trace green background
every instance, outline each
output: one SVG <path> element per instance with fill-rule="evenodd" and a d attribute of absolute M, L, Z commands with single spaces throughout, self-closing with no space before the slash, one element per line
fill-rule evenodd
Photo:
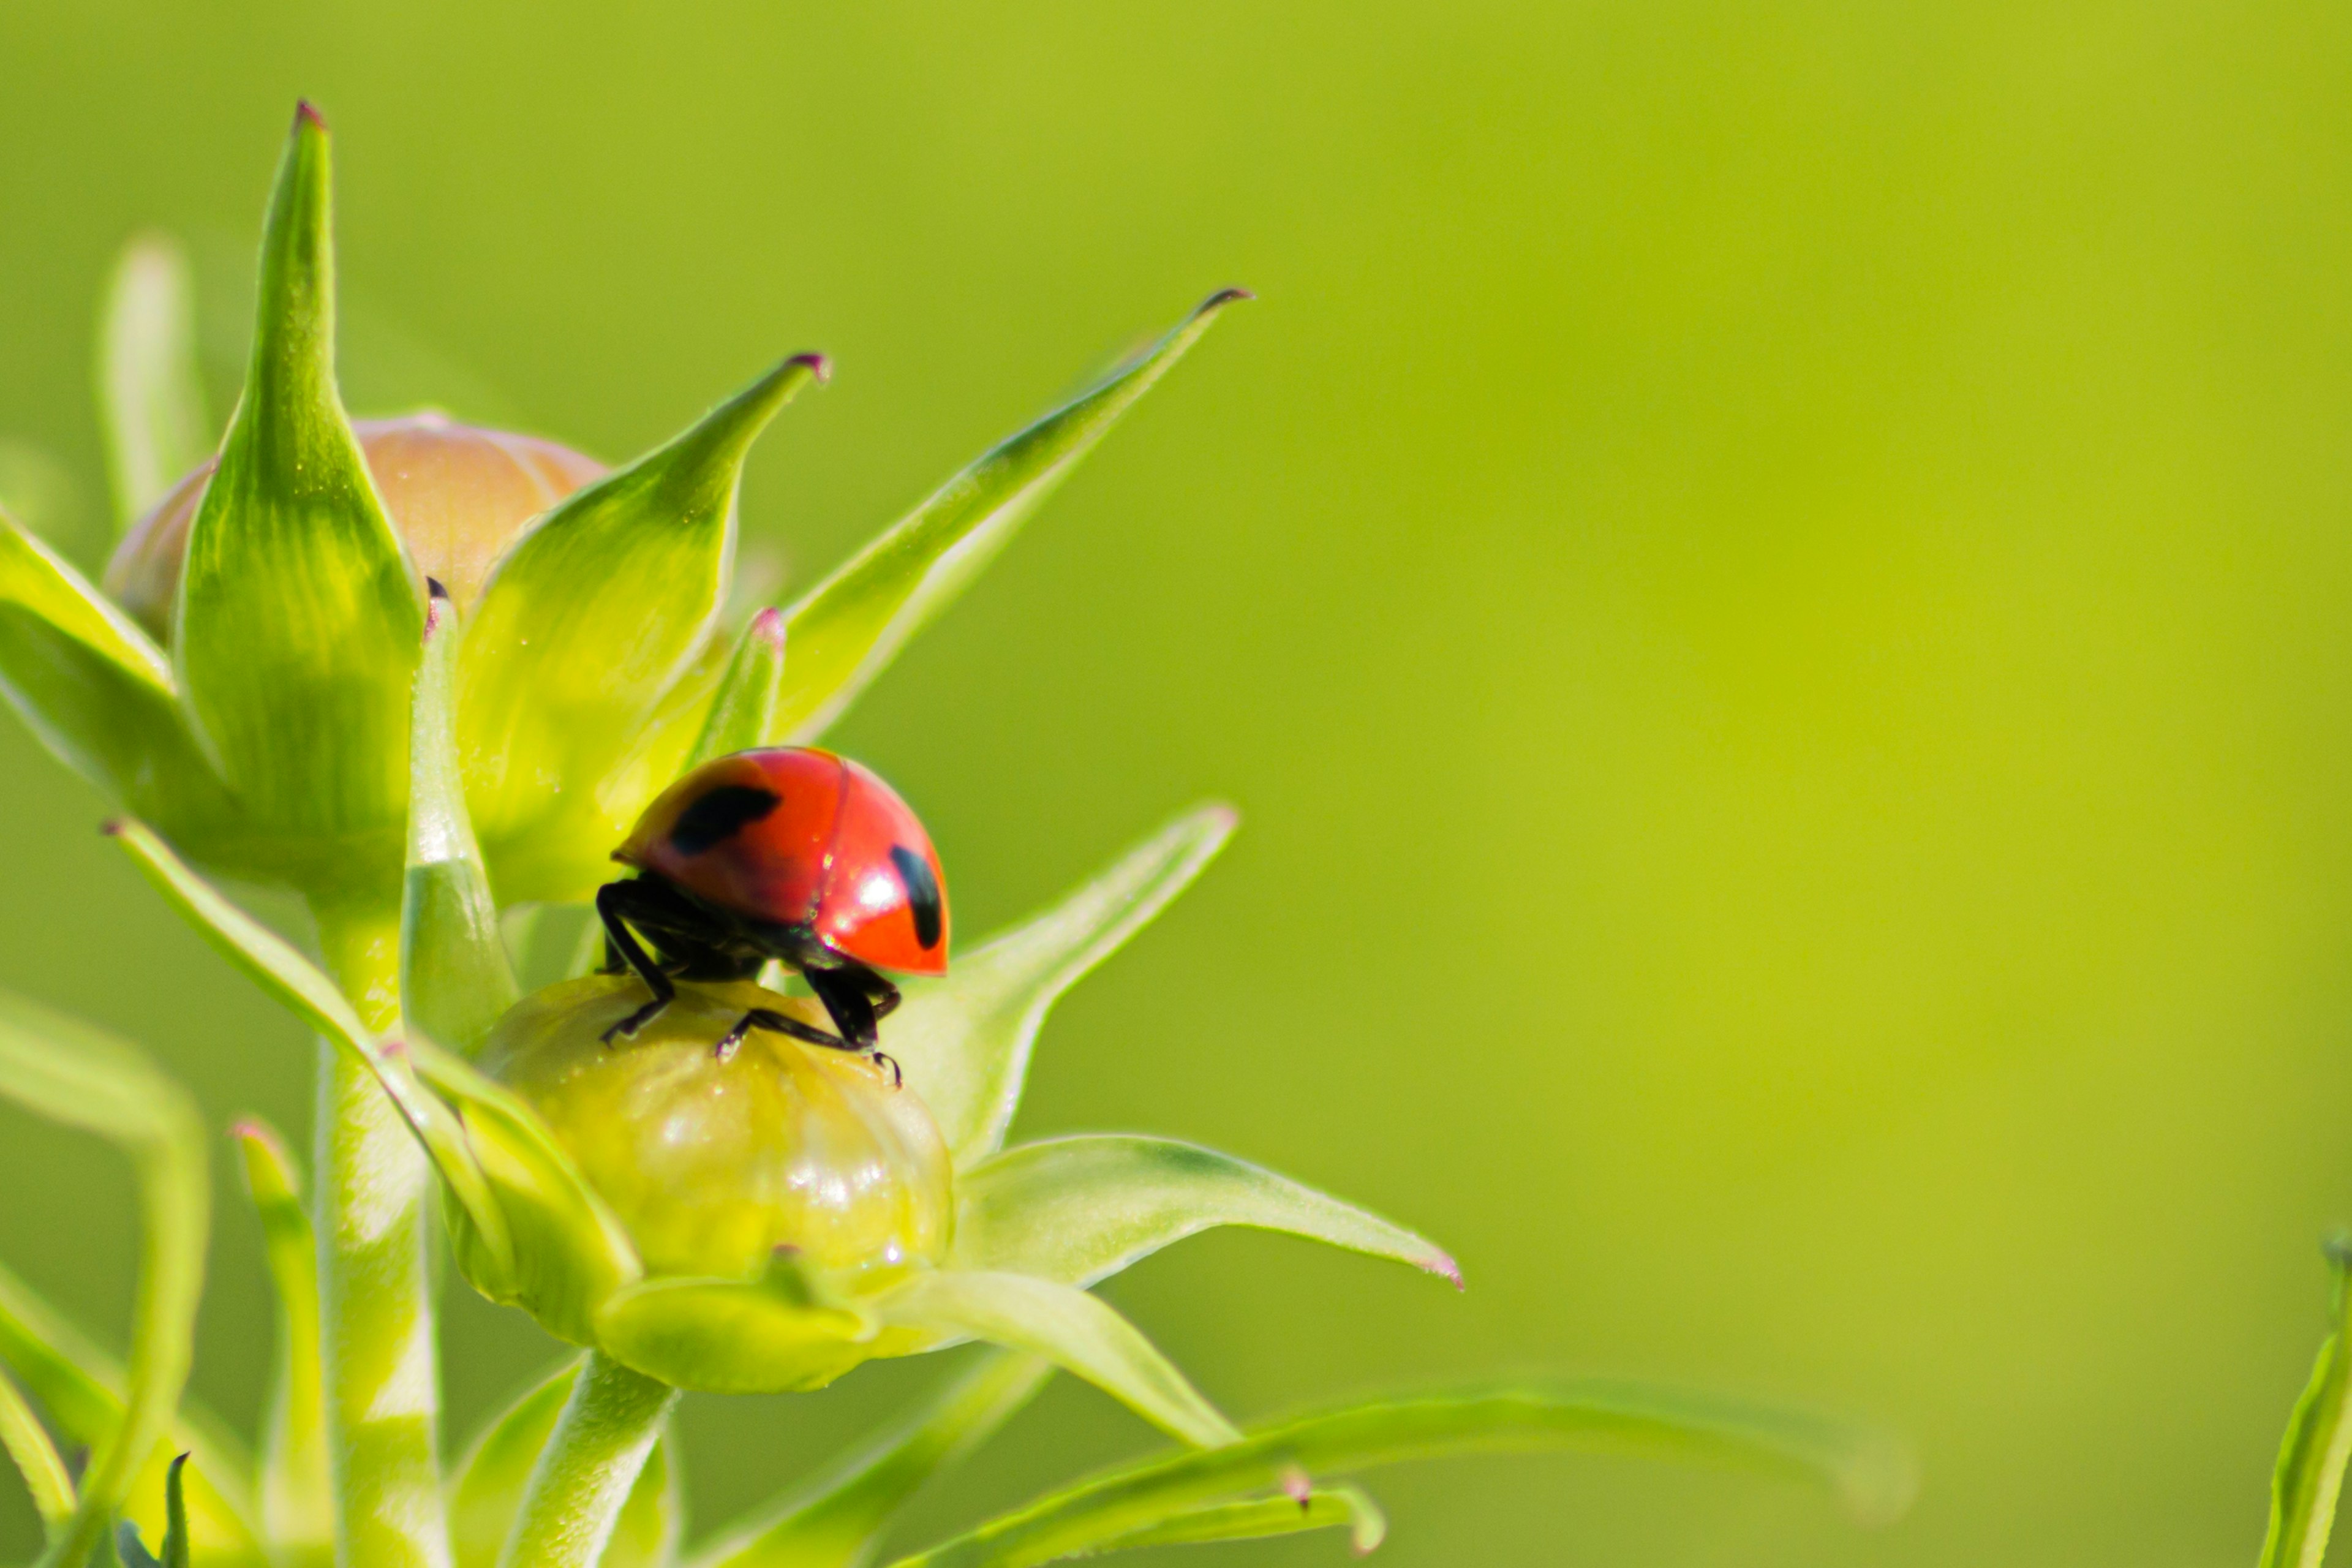
<path fill-rule="evenodd" d="M 100 283 L 127 233 L 157 222 L 190 237 L 225 411 L 253 234 L 292 100 L 315 96 L 337 131 L 347 386 L 362 412 L 430 398 L 623 457 L 661 437 L 784 351 L 830 351 L 837 379 L 789 412 L 754 457 L 745 522 L 803 582 L 1087 371 L 1227 281 L 1264 295 L 1223 322 L 837 732 L 927 815 L 970 934 L 1032 909 L 1189 801 L 1215 793 L 1245 808 L 1244 836 L 1201 888 L 1055 1015 L 1023 1125 L 1179 1132 L 1276 1164 L 1430 1230 L 1461 1255 L 1471 1289 L 1255 1234 L 1189 1242 L 1111 1291 L 1236 1414 L 1389 1383 L 1517 1367 L 1653 1374 L 1881 1415 L 1916 1437 L 1927 1488 L 1906 1522 L 1864 1534 L 1805 1490 L 1617 1461 L 1520 1458 L 1391 1473 L 1391 1563 L 2246 1563 L 2260 1542 L 2270 1455 L 2322 1329 L 2321 1235 L 2351 1214 L 2352 808 L 2352 16 L 2326 5 L 1243 4 L 150 5 L 17 2 L 0 8 L 0 427 L 7 471 L 86 563 L 105 548 L 88 344 Z M 0 980 L 143 1039 L 196 1087 L 208 1111 L 305 1122 L 310 1045 L 166 913 L 92 831 L 103 807 L 10 724 L 0 730 Z M 119 1324 L 131 1259 L 128 1184 L 102 1152 L 0 1117 L 0 1256 L 79 1310 Z M 803 1399 L 688 1403 L 688 1462 L 704 1521 L 742 1508 L 945 1370 L 911 1362 Z M 925 1511 L 937 1526 L 1150 1440 L 1101 1396 L 1062 1385 Z M 221 1159 L 223 1209 L 195 1388 L 242 1423 L 256 1413 L 268 1331 L 257 1245 Z M 453 1437 L 548 1361 L 546 1341 L 452 1289 Z M 1231 1562 L 1338 1562 L 1322 1538 L 1219 1551 Z M 29 1510 L 0 1498 L 0 1557 L 30 1554 Z"/>

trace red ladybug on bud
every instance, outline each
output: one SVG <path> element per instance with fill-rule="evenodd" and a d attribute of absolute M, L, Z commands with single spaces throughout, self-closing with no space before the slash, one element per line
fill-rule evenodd
<path fill-rule="evenodd" d="M 828 752 L 809 748 L 766 748 L 723 756 L 688 772 L 649 805 L 614 858 L 639 873 L 600 889 L 595 905 L 607 936 L 607 973 L 633 970 L 652 992 L 652 1000 L 606 1033 L 631 1036 L 675 999 L 674 980 L 749 980 L 772 957 L 801 972 L 839 1032 L 832 1036 L 771 1008 L 749 1011 L 717 1045 L 723 1056 L 752 1027 L 770 1029 L 818 1045 L 878 1054 L 877 1021 L 898 1005 L 899 993 L 877 970 L 937 976 L 948 967 L 949 916 L 940 866 L 923 826 L 901 798 L 871 770 Z"/>

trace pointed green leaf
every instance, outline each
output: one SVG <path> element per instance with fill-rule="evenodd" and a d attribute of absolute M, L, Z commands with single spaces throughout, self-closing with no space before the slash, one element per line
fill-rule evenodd
<path fill-rule="evenodd" d="M 886 1324 L 954 1340 L 970 1337 L 1043 1357 L 1108 1392 L 1163 1429 L 1185 1442 L 1210 1447 L 1235 1440 L 1239 1433 L 1132 1324 L 1099 1299 L 1069 1286 L 1014 1274 L 940 1270 L 919 1273 L 873 1300 L 872 1310 Z"/>
<path fill-rule="evenodd" d="M 124 248 L 110 280 L 100 326 L 98 378 L 119 532 L 126 530 L 211 452 L 212 438 L 196 359 L 193 290 L 186 257 L 177 242 L 164 234 L 137 236 Z"/>
<path fill-rule="evenodd" d="M 595 1312 L 596 1343 L 604 1352 L 645 1375 L 686 1390 L 723 1394 L 792 1393 L 822 1387 L 877 1353 L 900 1353 L 877 1343 L 877 1324 L 856 1302 L 841 1299 L 827 1282 L 815 1278 L 789 1249 L 780 1249 L 759 1279 L 669 1276 L 614 1290 Z"/>
<path fill-rule="evenodd" d="M 2352 1244 L 2338 1238 L 2326 1249 L 2332 1275 L 2334 1329 L 2323 1343 L 2310 1380 L 2293 1411 L 2274 1467 L 2269 1523 L 2260 1568 L 2322 1568 L 2348 1458 L 2352 1457 L 2352 1356 L 2346 1345 L 2352 1334 Z"/>
<path fill-rule="evenodd" d="M 594 885 L 629 819 L 614 820 L 597 789 L 627 752 L 642 723 L 709 640 L 723 599 L 735 534 L 735 500 L 750 444 L 790 397 L 824 371 L 818 356 L 789 359 L 667 446 L 575 493 L 532 526 L 496 567 L 467 632 L 459 674 L 458 742 L 475 821 L 502 901 L 579 900 Z"/>
<path fill-rule="evenodd" d="M 1000 1149 L 1022 1092 L 1034 1041 L 1050 1006 L 1067 988 L 1150 921 L 1205 868 L 1231 837 L 1238 818 L 1230 807 L 1211 804 L 1188 812 L 1053 909 L 958 957 L 944 980 L 909 983 L 904 1005 L 889 1023 L 889 1050 L 931 1110 L 960 1168 Z"/>
<path fill-rule="evenodd" d="M 955 1254 L 959 1267 L 1027 1274 L 1085 1288 L 1177 1240 L 1217 1226 L 1236 1225 L 1281 1231 L 1412 1265 L 1460 1284 L 1459 1270 L 1451 1258 L 1433 1243 L 1394 1224 L 1265 1169 L 1192 1143 L 1136 1135 L 1081 1135 L 1035 1142 L 1004 1151 L 958 1174 Z"/>
<path fill-rule="evenodd" d="M 60 1434 L 78 1447 L 96 1447 L 121 1423 L 125 1371 L 21 1280 L 0 1268 L 0 1361 L 43 1406 Z M 159 1531 L 163 1525 L 164 1469 L 172 1455 L 193 1450 L 199 1461 L 193 1499 L 195 1552 L 208 1564 L 247 1562 L 260 1554 L 250 1519 L 248 1466 L 236 1440 L 220 1423 L 184 1398 L 179 1415 L 133 1479 L 126 1512 L 143 1524 Z"/>
<path fill-rule="evenodd" d="M 276 1353 L 262 1427 L 257 1502 L 264 1532 L 280 1555 L 311 1563 L 332 1560 L 334 1510 L 328 1470 L 316 1242 L 293 1159 L 273 1128 L 249 1118 L 235 1127 L 247 1191 L 263 1227 L 266 1259 L 278 1302 Z"/>
<path fill-rule="evenodd" d="M 77 1504 L 72 1479 L 48 1435 L 14 1381 L 0 1373 L 0 1449 L 5 1451 L 19 1473 L 46 1531 L 52 1534 L 70 1518 Z"/>
<path fill-rule="evenodd" d="M 453 721 L 453 687 L 462 634 L 453 606 L 436 584 L 426 623 L 426 646 L 414 700 L 407 865 L 402 922 L 402 1000 L 405 1025 L 445 1047 L 470 1052 L 520 994 L 469 820 L 457 762 Z"/>
<path fill-rule="evenodd" d="M 993 447 L 801 599 L 788 614 L 793 654 L 775 721 L 779 732 L 799 744 L 817 738 L 912 636 L 959 594 L 1118 419 L 1188 351 L 1226 305 L 1249 295 L 1229 289 L 1211 297 L 1160 342 L 1092 389 Z"/>
<path fill-rule="evenodd" d="M 719 756 L 772 744 L 779 738 L 774 721 L 786 658 L 787 625 L 781 611 L 770 608 L 759 611 L 746 627 L 711 704 L 709 715 L 686 763 L 688 768 Z"/>
<path fill-rule="evenodd" d="M 455 1568 L 495 1568 L 534 1468 L 571 1394 L 580 1366 L 576 1359 L 531 1389 L 488 1426 L 462 1459 L 453 1491 L 451 1520 Z M 598 1568 L 665 1568 L 673 1557 L 683 1519 L 671 1442 L 667 1435 L 657 1443 L 629 1494 Z"/>
<path fill-rule="evenodd" d="M 191 1539 L 184 1481 L 189 1456 L 183 1452 L 173 1458 L 168 1468 L 166 1485 L 166 1525 L 163 1539 L 160 1558 L 162 1568 L 190 1568 Z"/>
<path fill-rule="evenodd" d="M 280 874 L 312 896 L 391 898 L 396 886 L 407 790 L 407 704 L 423 628 L 419 587 L 379 500 L 335 389 L 329 144 L 324 125 L 306 104 L 296 118 L 270 204 L 262 253 L 258 315 L 247 387 L 189 533 L 176 617 L 179 684 L 228 782 L 261 826 L 291 841 Z"/>
<path fill-rule="evenodd" d="M 198 750 L 180 712 L 168 660 L 139 627 L 42 542 L 0 514 L 0 689 L 49 751 L 101 789 L 138 810 L 215 826 L 231 816 L 226 795 Z"/>
<path fill-rule="evenodd" d="M 1286 1495 L 1217 1505 L 1175 1516 L 1089 1549 L 1087 1555 L 1156 1546 L 1206 1543 L 1280 1536 L 1328 1528 L 1348 1528 L 1353 1552 L 1360 1556 L 1374 1552 L 1386 1536 L 1386 1518 L 1376 1503 L 1360 1489 L 1344 1487 L 1312 1490 L 1296 1498 Z"/>
<path fill-rule="evenodd" d="M 991 1352 L 915 1415 L 780 1500 L 751 1521 L 730 1530 L 696 1557 L 693 1568 L 862 1568 L 871 1561 L 881 1535 L 927 1482 L 976 1448 L 1031 1400 L 1053 1368 L 1040 1358 Z"/>
<path fill-rule="evenodd" d="M 1252 1500 L 1278 1488 L 1295 1492 L 1304 1477 L 1323 1480 L 1383 1464 L 1457 1455 L 1565 1450 L 1622 1453 L 1722 1464 L 1826 1482 L 1863 1522 L 1885 1522 L 1907 1507 L 1915 1487 L 1909 1458 L 1899 1444 L 1873 1429 L 1801 1410 L 1631 1384 L 1579 1381 L 1469 1389 L 1365 1403 L 1265 1426 L 1226 1447 L 1170 1455 L 1119 1467 L 983 1524 L 962 1537 L 894 1563 L 893 1568 L 1024 1568 L 1095 1551 L 1199 1510 Z"/>
<path fill-rule="evenodd" d="M 142 1214 L 141 1266 L 134 1306 L 131 1366 L 120 1418 L 100 1441 L 84 1476 L 76 1514 L 53 1542 L 46 1561 L 74 1565 L 94 1546 L 127 1497 L 139 1467 L 169 1427 L 189 1368 L 207 1223 L 207 1177 L 200 1119 L 192 1100 L 132 1047 L 91 1027 L 13 995 L 0 994 L 0 1094 L 47 1120 L 105 1138 L 120 1147 L 134 1167 Z"/>

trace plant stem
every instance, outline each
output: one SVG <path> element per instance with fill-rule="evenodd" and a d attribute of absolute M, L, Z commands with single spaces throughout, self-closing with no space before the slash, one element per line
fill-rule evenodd
<path fill-rule="evenodd" d="M 608 1544 L 620 1513 L 677 1397 L 677 1391 L 592 1352 L 584 1359 L 558 1422 L 538 1460 L 499 1559 L 499 1568 L 594 1568 Z"/>
<path fill-rule="evenodd" d="M 438 1367 L 428 1247 L 429 1166 L 383 1090 L 348 1052 L 320 1041 L 314 1160 L 326 1416 L 337 1519 L 337 1563 L 343 1568 L 450 1568 L 451 1552 L 437 1460 Z M 389 1030 L 397 1021 L 399 923 L 397 911 L 319 910 L 318 921 L 324 956 L 340 987 L 372 1029 Z"/>

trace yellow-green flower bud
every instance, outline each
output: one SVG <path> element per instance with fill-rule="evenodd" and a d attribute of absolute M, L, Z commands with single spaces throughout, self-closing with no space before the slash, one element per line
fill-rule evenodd
<path fill-rule="evenodd" d="M 929 1112 L 912 1089 L 894 1085 L 892 1069 L 867 1058 L 754 1029 L 723 1057 L 713 1047 L 750 1008 L 772 1008 L 826 1027 L 817 1006 L 747 984 L 681 984 L 677 1001 L 633 1038 L 604 1042 L 604 1034 L 646 999 L 635 979 L 598 975 L 557 984 L 525 999 L 503 1017 L 485 1042 L 479 1066 L 530 1106 L 629 1235 L 647 1276 L 758 1277 L 781 1247 L 839 1279 L 874 1280 L 940 1259 L 950 1240 L 952 1213 L 949 1152 Z"/>
<path fill-rule="evenodd" d="M 431 414 L 357 423 L 352 426 L 378 495 L 420 574 L 442 583 L 462 611 L 470 608 L 489 570 L 526 523 L 604 473 L 604 465 L 550 440 L 467 425 Z M 124 537 L 107 567 L 101 586 L 161 641 L 166 641 L 193 521 L 218 460 L 208 459 L 173 488 Z"/>

